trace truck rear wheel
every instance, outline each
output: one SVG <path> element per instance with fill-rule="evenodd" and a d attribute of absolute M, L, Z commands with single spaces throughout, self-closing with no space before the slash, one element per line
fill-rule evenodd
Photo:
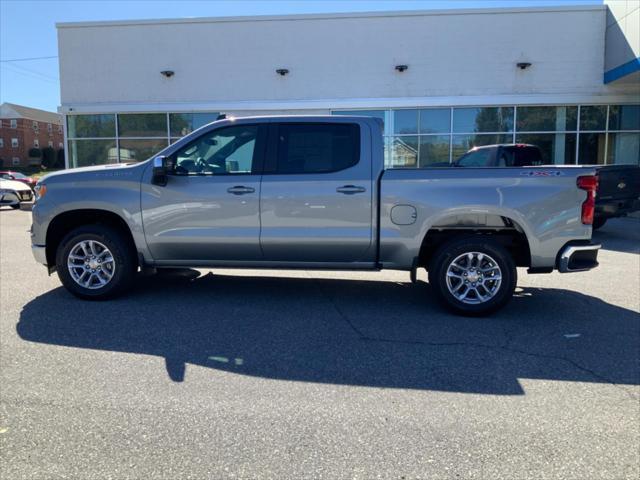
<path fill-rule="evenodd" d="M 57 249 L 56 260 L 56 265 L 59 278 L 66 289 L 79 298 L 91 300 L 101 300 L 113 297 L 123 292 L 132 282 L 137 266 L 129 244 L 125 238 L 117 230 L 101 225 L 86 225 L 73 230 L 62 241 Z"/>
<path fill-rule="evenodd" d="M 429 281 L 439 301 L 451 310 L 460 314 L 474 316 L 486 315 L 503 307 L 511 298 L 515 289 L 517 278 L 517 273 L 514 260 L 507 250 L 500 244 L 488 238 L 480 236 L 470 236 L 448 242 L 441 247 L 432 258 L 429 267 Z"/>

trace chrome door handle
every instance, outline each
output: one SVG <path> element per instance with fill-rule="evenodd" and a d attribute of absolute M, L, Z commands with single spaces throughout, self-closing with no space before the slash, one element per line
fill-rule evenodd
<path fill-rule="evenodd" d="M 366 192 L 366 188 L 360 186 L 350 185 L 345 185 L 341 187 L 338 187 L 336 190 L 337 192 L 349 195 Z"/>
<path fill-rule="evenodd" d="M 249 187 L 238 185 L 239 186 L 234 186 L 227 189 L 227 192 L 236 195 L 241 195 L 245 194 L 254 193 L 255 189 L 251 187 Z"/>

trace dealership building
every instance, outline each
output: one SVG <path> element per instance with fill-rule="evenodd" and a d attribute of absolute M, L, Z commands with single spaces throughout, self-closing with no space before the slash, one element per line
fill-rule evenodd
<path fill-rule="evenodd" d="M 366 114 L 384 119 L 385 159 L 388 166 L 415 168 L 454 160 L 473 146 L 500 143 L 531 143 L 539 146 L 549 164 L 599 164 L 638 163 L 640 159 L 640 2 L 612 1 L 596 6 L 423 11 L 177 19 L 71 23 L 58 24 L 61 95 L 60 113 L 64 115 L 68 167 L 143 160 L 198 127 L 216 119 L 219 113 L 236 116 L 279 114 Z"/>

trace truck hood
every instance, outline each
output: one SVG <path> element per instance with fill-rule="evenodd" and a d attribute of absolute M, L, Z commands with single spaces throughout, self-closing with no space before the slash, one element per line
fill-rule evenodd
<path fill-rule="evenodd" d="M 132 170 L 139 168 L 142 163 L 128 164 L 119 163 L 113 164 L 91 166 L 68 169 L 50 173 L 44 177 L 39 181 L 62 181 L 62 182 L 84 178 L 92 178 L 103 175 L 107 177 L 115 176 L 121 174 L 133 173 Z"/>

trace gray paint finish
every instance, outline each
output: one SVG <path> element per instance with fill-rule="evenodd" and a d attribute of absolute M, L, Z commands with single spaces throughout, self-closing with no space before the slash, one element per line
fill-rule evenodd
<path fill-rule="evenodd" d="M 105 210 L 119 215 L 130 228 L 138 251 L 149 264 L 197 266 L 270 266 L 318 268 L 380 268 L 411 269 L 429 228 L 469 215 L 506 217 L 516 223 L 526 236 L 530 247 L 532 267 L 555 267 L 557 254 L 568 241 L 591 239 L 591 227 L 581 224 L 580 211 L 587 194 L 576 187 L 576 177 L 596 173 L 592 167 L 539 167 L 535 168 L 383 170 L 383 150 L 380 124 L 374 118 L 314 116 L 310 117 L 260 117 L 217 121 L 196 131 L 162 151 L 160 155 L 170 155 L 196 137 L 211 130 L 233 124 L 284 122 L 359 123 L 361 133 L 361 160 L 356 166 L 339 172 L 305 175 L 244 175 L 171 177 L 165 188 L 151 183 L 151 160 L 130 166 L 105 166 L 84 168 L 48 175 L 43 181 L 49 193 L 34 206 L 32 244 L 45 246 L 47 226 L 56 215 L 79 209 Z M 416 210 L 414 223 L 391 221 L 391 210 L 400 204 Z M 251 186 L 253 193 L 239 196 L 228 193 L 227 188 L 237 185 Z M 336 189 L 346 185 L 362 187 L 365 191 L 347 196 Z"/>

